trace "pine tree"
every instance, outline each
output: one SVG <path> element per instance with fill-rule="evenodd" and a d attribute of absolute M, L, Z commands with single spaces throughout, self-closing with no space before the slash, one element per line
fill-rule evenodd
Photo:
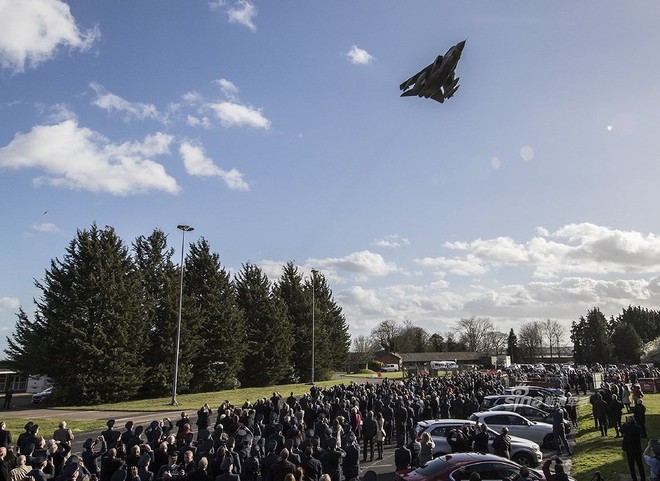
<path fill-rule="evenodd" d="M 258 266 L 247 262 L 234 280 L 237 294 L 237 302 L 243 313 L 245 321 L 245 344 L 247 355 L 240 379 L 241 383 L 248 386 L 265 386 L 291 380 L 292 373 L 291 363 L 293 340 L 290 324 L 287 317 L 286 308 L 280 299 L 272 295 L 269 280 Z"/>
<path fill-rule="evenodd" d="M 185 285 L 187 304 L 195 321 L 194 343 L 195 351 L 189 354 L 192 368 L 191 391 L 202 392 L 234 388 L 243 364 L 243 359 L 246 353 L 244 346 L 244 323 L 242 313 L 236 301 L 235 291 L 228 273 L 220 264 L 219 255 L 211 252 L 208 242 L 202 238 L 198 243 L 190 245 L 190 253 L 186 263 L 186 278 Z"/>
<path fill-rule="evenodd" d="M 37 311 L 36 321 L 29 323 L 26 317 L 19 320 L 23 336 L 17 338 L 9 353 L 15 363 L 19 364 L 40 359 L 25 373 L 47 375 L 53 382 L 55 400 L 63 404 L 112 402 L 131 398 L 137 394 L 142 384 L 144 369 L 140 362 L 139 350 L 148 334 L 139 306 L 139 280 L 127 249 L 110 226 L 102 230 L 93 225 L 89 230 L 78 231 L 76 238 L 70 242 L 63 260 L 53 260 L 44 280 L 35 283 L 42 296 L 36 301 Z M 42 334 L 44 341 L 26 344 L 35 333 Z"/>
<path fill-rule="evenodd" d="M 292 262 L 288 262 L 283 268 L 282 275 L 274 287 L 274 293 L 285 305 L 292 332 L 297 333 L 294 337 L 292 350 L 294 354 L 291 361 L 296 378 L 302 382 L 312 380 L 311 372 L 312 360 L 311 356 L 312 334 L 312 304 L 311 293 L 305 287 L 303 283 L 303 276 Z"/>
<path fill-rule="evenodd" d="M 311 279 L 307 279 L 306 286 L 308 290 L 314 289 L 315 313 L 315 380 L 324 380 L 331 379 L 334 371 L 344 369 L 350 348 L 350 337 L 347 324 L 341 308 L 333 299 L 332 292 L 327 283 L 324 275 L 314 271 Z"/>

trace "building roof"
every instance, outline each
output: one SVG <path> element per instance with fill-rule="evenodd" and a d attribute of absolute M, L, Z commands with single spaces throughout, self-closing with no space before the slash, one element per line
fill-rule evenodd
<path fill-rule="evenodd" d="M 419 362 L 441 361 L 476 362 L 484 356 L 481 353 L 468 351 L 459 351 L 457 352 L 433 352 L 411 353 L 399 353 L 402 363 Z"/>

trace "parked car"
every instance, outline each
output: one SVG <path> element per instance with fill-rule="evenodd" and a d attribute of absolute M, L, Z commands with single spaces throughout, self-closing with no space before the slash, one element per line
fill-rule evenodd
<path fill-rule="evenodd" d="M 547 404 L 537 397 L 529 396 L 518 396 L 511 394 L 505 394 L 503 395 L 493 395 L 485 396 L 482 402 L 481 407 L 482 410 L 487 410 L 496 405 L 505 404 L 521 404 L 534 406 L 549 413 L 553 410 L 553 406 Z"/>
<path fill-rule="evenodd" d="M 454 361 L 431 361 L 430 364 L 431 369 L 442 370 L 452 370 L 457 369 L 459 368 L 458 364 Z"/>
<path fill-rule="evenodd" d="M 469 479 L 471 473 L 478 472 L 481 480 L 509 480 L 518 478 L 520 464 L 508 459 L 491 454 L 469 453 L 455 453 L 450 455 L 441 456 L 415 469 L 408 469 L 395 473 L 394 481 L 465 481 Z M 542 472 L 531 468 L 529 478 L 532 481 L 540 481 L 545 479 Z M 573 477 L 569 477 L 570 481 L 575 481 Z"/>
<path fill-rule="evenodd" d="M 519 414 L 512 412 L 486 411 L 472 414 L 469 419 L 476 422 L 478 421 L 484 423 L 494 430 L 500 431 L 503 426 L 507 426 L 510 435 L 514 435 L 541 445 L 547 449 L 554 449 L 556 445 L 553 433 L 553 428 L 552 424 L 531 421 L 527 419 Z"/>
<path fill-rule="evenodd" d="M 529 396 L 538 398 L 548 405 L 553 405 L 556 400 L 563 406 L 566 402 L 566 398 L 561 389 L 542 387 L 530 385 L 520 385 L 511 387 L 505 389 L 504 392 L 508 394 L 512 394 L 518 396 Z"/>
<path fill-rule="evenodd" d="M 418 422 L 416 426 L 416 435 L 419 439 L 424 432 L 429 432 L 435 444 L 433 453 L 435 457 L 453 452 L 446 438 L 453 429 L 461 428 L 465 424 L 474 425 L 477 423 L 469 420 L 451 419 L 437 419 L 435 420 L 427 420 Z M 542 460 L 542 454 L 539 446 L 537 443 L 512 435 L 511 438 L 511 459 L 518 463 L 533 467 L 537 467 Z M 488 431 L 491 447 L 493 441 L 498 433 L 489 427 Z"/>
<path fill-rule="evenodd" d="M 522 416 L 531 421 L 534 421 L 552 424 L 552 415 L 549 413 L 533 406 L 520 404 L 500 404 L 489 409 L 489 411 L 501 411 L 514 412 Z M 571 432 L 572 428 L 572 424 L 568 419 L 564 419 L 564 429 L 567 434 Z"/>
<path fill-rule="evenodd" d="M 399 367 L 398 364 L 384 364 L 381 369 L 382 372 L 394 372 L 399 371 Z"/>
<path fill-rule="evenodd" d="M 33 394 L 31 400 L 32 398 L 32 403 L 37 404 L 46 404 L 50 401 L 52 394 L 52 386 L 38 393 Z"/>

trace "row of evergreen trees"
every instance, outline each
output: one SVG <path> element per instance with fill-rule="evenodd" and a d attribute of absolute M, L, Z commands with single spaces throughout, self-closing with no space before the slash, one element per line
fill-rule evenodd
<path fill-rule="evenodd" d="M 660 312 L 645 308 L 628 306 L 616 318 L 612 316 L 608 320 L 598 307 L 591 309 L 584 318 L 582 315 L 578 321 L 573 321 L 571 329 L 571 340 L 574 345 L 574 358 L 576 363 L 587 364 L 596 362 L 603 363 L 615 363 L 634 364 L 639 363 L 643 355 L 644 345 L 660 337 Z"/>
<path fill-rule="evenodd" d="M 52 260 L 43 280 L 34 282 L 41 293 L 32 320 L 22 308 L 19 313 L 13 338 L 8 338 L 7 356 L 13 368 L 22 373 L 47 375 L 53 381 L 58 402 L 74 404 L 111 402 L 139 397 L 167 395 L 172 388 L 176 328 L 179 308 L 180 270 L 172 261 L 174 250 L 167 245 L 167 236 L 158 228 L 148 237 L 140 236 L 129 248 L 109 225 L 102 229 L 93 224 L 90 229 L 80 230 L 68 246 L 62 260 Z M 206 240 L 202 238 L 190 244 L 184 265 L 184 274 L 178 392 L 205 392 L 237 386 L 262 386 L 286 382 L 311 381 L 312 298 L 315 302 L 315 380 L 328 379 L 336 369 L 344 365 L 351 343 L 345 318 L 322 274 L 314 272 L 311 278 L 304 276 L 292 262 L 285 265 L 278 281 L 272 283 L 258 266 L 248 263 L 232 278 Z"/>

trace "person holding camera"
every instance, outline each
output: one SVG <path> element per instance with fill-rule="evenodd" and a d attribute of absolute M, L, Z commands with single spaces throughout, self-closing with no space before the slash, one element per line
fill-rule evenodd
<path fill-rule="evenodd" d="M 651 481 L 658 481 L 660 478 L 660 441 L 656 439 L 651 439 L 648 444 L 643 454 L 643 458 L 646 464 L 650 467 L 651 477 Z"/>

